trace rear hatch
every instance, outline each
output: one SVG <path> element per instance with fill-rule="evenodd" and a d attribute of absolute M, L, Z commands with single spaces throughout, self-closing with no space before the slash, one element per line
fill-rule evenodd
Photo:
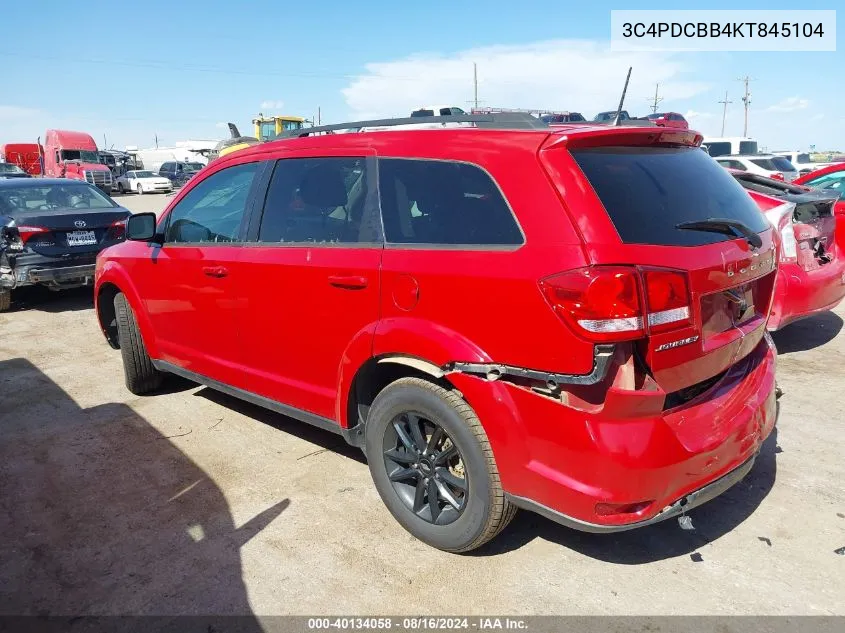
<path fill-rule="evenodd" d="M 633 332 L 635 350 L 648 372 L 667 394 L 709 382 L 750 353 L 763 338 L 774 289 L 776 257 L 772 228 L 753 201 L 732 177 L 695 144 L 701 140 L 693 132 L 613 129 L 600 136 L 590 135 L 552 140 L 540 153 L 551 172 L 577 174 L 588 186 L 561 192 L 576 225 L 580 228 L 589 260 L 596 270 L 612 268 L 636 271 L 641 317 L 627 320 L 643 329 Z"/>

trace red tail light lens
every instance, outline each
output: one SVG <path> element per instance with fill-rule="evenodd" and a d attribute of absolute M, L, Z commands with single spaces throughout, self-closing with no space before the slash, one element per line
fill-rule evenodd
<path fill-rule="evenodd" d="M 633 267 L 617 266 L 594 266 L 556 275 L 540 281 L 540 286 L 548 302 L 559 316 L 585 338 L 594 342 L 616 342 L 641 338 L 648 332 L 660 332 L 679 328 L 691 323 L 691 305 L 686 272 L 657 269 L 639 270 Z"/>
<path fill-rule="evenodd" d="M 115 240 L 120 240 L 125 238 L 126 226 L 126 220 L 117 220 L 111 224 L 108 230 L 107 235 L 107 239 L 112 241 Z"/>
<path fill-rule="evenodd" d="M 16 227 L 22 243 L 26 243 L 29 239 L 38 234 L 49 232 L 47 228 L 32 226 L 20 226 Z"/>
<path fill-rule="evenodd" d="M 588 339 L 596 342 L 630 340 L 640 338 L 645 335 L 637 272 L 634 268 L 606 266 L 585 268 L 553 276 L 540 282 L 541 288 L 547 300 L 558 315 Z"/>
<path fill-rule="evenodd" d="M 686 275 L 680 271 L 646 270 L 643 274 L 645 284 L 648 309 L 648 323 L 650 332 L 658 332 L 672 329 L 691 323 L 690 300 Z"/>
<path fill-rule="evenodd" d="M 783 175 L 779 172 L 775 172 L 770 175 L 770 179 L 771 178 L 775 180 L 784 181 L 785 179 Z"/>

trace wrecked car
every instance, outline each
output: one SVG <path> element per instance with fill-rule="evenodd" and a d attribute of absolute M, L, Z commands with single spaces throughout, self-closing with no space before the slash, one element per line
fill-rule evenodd
<path fill-rule="evenodd" d="M 769 331 L 776 331 L 795 321 L 835 308 L 845 297 L 845 256 L 836 240 L 836 220 L 834 209 L 838 199 L 837 192 L 811 189 L 805 186 L 788 183 L 747 172 L 728 170 L 748 192 L 778 232 L 780 240 L 778 277 L 768 327 Z"/>
<path fill-rule="evenodd" d="M 0 311 L 8 310 L 11 305 L 12 292 L 19 287 L 38 284 L 56 290 L 92 284 L 96 256 L 102 249 L 122 241 L 125 236 L 125 222 L 131 213 L 92 185 L 69 179 L 21 179 L 17 180 L 0 180 Z"/>

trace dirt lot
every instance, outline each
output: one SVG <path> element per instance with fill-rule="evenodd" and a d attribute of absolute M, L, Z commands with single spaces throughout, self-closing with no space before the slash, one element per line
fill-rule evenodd
<path fill-rule="evenodd" d="M 638 531 L 608 536 L 581 534 L 525 512 L 491 545 L 471 556 L 446 555 L 418 543 L 393 521 L 375 492 L 363 457 L 337 437 L 188 383 L 173 381 L 165 394 L 138 399 L 124 390 L 120 355 L 108 347 L 97 329 L 89 290 L 56 294 L 21 291 L 12 310 L 0 318 L 0 613 L 56 614 L 165 613 L 321 614 L 326 613 L 463 614 L 845 614 L 845 557 L 834 552 L 845 545 L 845 462 L 842 458 L 845 374 L 845 307 L 790 327 L 776 335 L 782 396 L 779 424 L 749 477 L 722 497 L 692 512 L 696 532 L 682 532 L 674 520 Z M 118 199 L 135 210 L 156 210 L 166 201 L 162 196 L 129 196 Z"/>

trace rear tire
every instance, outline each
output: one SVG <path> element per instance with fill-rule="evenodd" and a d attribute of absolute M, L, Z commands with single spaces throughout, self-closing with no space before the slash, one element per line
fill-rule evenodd
<path fill-rule="evenodd" d="M 134 314 L 123 293 L 117 293 L 114 299 L 114 303 L 118 334 L 124 368 L 126 388 L 135 395 L 142 395 L 155 390 L 161 385 L 163 378 L 162 373 L 155 369 L 144 345 Z"/>
<path fill-rule="evenodd" d="M 8 311 L 11 307 L 11 290 L 0 290 L 0 312 L 4 312 Z"/>
<path fill-rule="evenodd" d="M 518 509 L 506 500 L 488 438 L 476 415 L 465 400 L 456 392 L 420 378 L 406 377 L 391 383 L 378 394 L 371 408 L 365 429 L 365 445 L 370 471 L 379 494 L 394 518 L 415 537 L 436 548 L 450 552 L 467 552 L 483 545 L 504 529 Z M 441 458 L 448 453 L 453 454 L 447 462 Z M 415 438 L 412 423 L 418 426 Z"/>

